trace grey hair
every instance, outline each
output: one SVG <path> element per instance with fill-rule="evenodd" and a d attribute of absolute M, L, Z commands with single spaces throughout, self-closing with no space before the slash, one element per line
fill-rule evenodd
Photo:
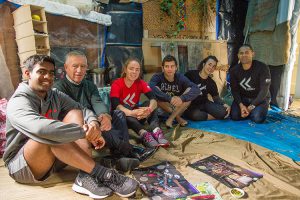
<path fill-rule="evenodd" d="M 86 55 L 82 52 L 77 50 L 73 50 L 75 51 L 70 51 L 70 52 L 66 54 L 65 59 L 66 62 L 68 58 L 72 56 L 81 56 L 86 58 L 87 59 Z"/>

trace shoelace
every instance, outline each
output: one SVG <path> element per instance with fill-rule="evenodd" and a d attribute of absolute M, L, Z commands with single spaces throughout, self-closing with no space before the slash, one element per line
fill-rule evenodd
<path fill-rule="evenodd" d="M 164 139 L 164 137 L 161 130 L 158 131 L 153 134 L 156 138 L 160 139 Z"/>
<path fill-rule="evenodd" d="M 151 134 L 152 133 L 147 132 L 144 136 L 144 137 L 147 142 L 151 142 L 155 141 Z"/>
<path fill-rule="evenodd" d="M 126 177 L 116 173 L 116 171 L 112 170 L 112 174 L 109 180 L 107 181 L 113 183 L 114 185 L 118 187 L 122 187 L 122 186 L 126 179 Z"/>

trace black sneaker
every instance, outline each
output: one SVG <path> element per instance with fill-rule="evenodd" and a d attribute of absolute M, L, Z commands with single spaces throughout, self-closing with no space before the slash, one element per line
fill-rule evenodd
<path fill-rule="evenodd" d="M 105 198 L 111 195 L 113 191 L 108 187 L 105 186 L 101 183 L 97 183 L 95 179 L 93 178 L 88 174 L 82 171 L 81 170 L 78 174 L 72 187 L 73 191 L 75 191 L 75 192 L 87 195 L 90 197 L 94 199 L 100 199 Z"/>
<path fill-rule="evenodd" d="M 125 157 L 117 158 L 113 156 L 106 156 L 101 159 L 100 164 L 107 168 L 114 169 L 114 168 L 118 170 L 119 171 L 123 172 L 127 172 L 132 170 L 136 168 L 140 165 L 140 161 L 136 158 L 129 158 Z"/>
<path fill-rule="evenodd" d="M 139 146 L 135 146 L 134 144 L 132 152 L 130 154 L 131 157 L 139 159 L 140 162 L 142 162 L 148 159 L 149 158 L 156 152 L 157 148 L 143 148 Z"/>
<path fill-rule="evenodd" d="M 137 181 L 133 179 L 120 174 L 116 171 L 107 169 L 104 175 L 104 176 L 98 179 L 98 182 L 102 182 L 103 184 L 111 189 L 117 194 L 122 197 L 129 197 L 133 195 L 135 193 L 138 186 L 138 182 Z"/>

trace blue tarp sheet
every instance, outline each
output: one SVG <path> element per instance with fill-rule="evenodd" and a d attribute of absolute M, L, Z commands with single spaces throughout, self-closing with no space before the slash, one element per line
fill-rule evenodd
<path fill-rule="evenodd" d="M 255 124 L 249 120 L 237 121 L 233 121 L 229 119 L 223 120 L 216 120 L 196 122 L 190 121 L 189 127 L 202 130 L 207 131 L 230 135 L 234 137 L 239 139 L 248 141 L 264 147 L 287 156 L 296 161 L 300 161 L 300 118 L 293 117 L 289 116 L 270 110 L 267 119 L 265 123 L 261 124 Z"/>

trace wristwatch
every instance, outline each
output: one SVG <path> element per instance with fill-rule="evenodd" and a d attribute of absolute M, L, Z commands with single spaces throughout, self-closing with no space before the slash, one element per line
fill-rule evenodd
<path fill-rule="evenodd" d="M 254 109 L 255 107 L 255 106 L 251 104 L 248 106 L 252 111 Z"/>

